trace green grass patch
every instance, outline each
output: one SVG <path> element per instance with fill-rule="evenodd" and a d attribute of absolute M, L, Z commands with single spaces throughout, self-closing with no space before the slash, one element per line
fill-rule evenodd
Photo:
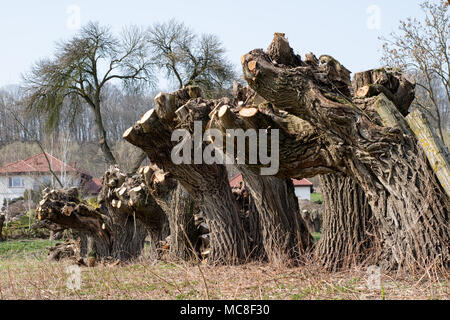
<path fill-rule="evenodd" d="M 41 240 L 15 240 L 11 241 L 0 242 L 0 257 L 20 255 L 30 254 L 41 255 L 47 255 L 47 248 L 48 248 L 60 242 L 59 241 Z"/>
<path fill-rule="evenodd" d="M 314 202 L 321 204 L 322 204 L 322 194 L 320 193 L 311 193 L 311 201 Z"/>

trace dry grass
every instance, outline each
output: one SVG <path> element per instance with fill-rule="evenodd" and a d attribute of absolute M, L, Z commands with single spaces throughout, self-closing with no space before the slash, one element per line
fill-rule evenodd
<path fill-rule="evenodd" d="M 426 274 L 408 275 L 382 275 L 382 290 L 368 290 L 366 270 L 353 270 L 336 273 L 329 273 L 312 264 L 305 266 L 293 268 L 263 264 L 250 264 L 239 266 L 214 267 L 202 265 L 200 269 L 194 265 L 166 263 L 162 262 L 152 265 L 144 258 L 138 262 L 126 265 L 98 265 L 92 268 L 81 268 L 82 284 L 80 290 L 72 291 L 66 288 L 66 282 L 69 276 L 66 272 L 69 263 L 45 261 L 44 255 L 28 255 L 0 257 L 0 299 L 207 299 L 295 299 L 449 299 L 449 280 L 447 276 L 439 277 Z M 206 279 L 206 290 L 201 271 Z"/>

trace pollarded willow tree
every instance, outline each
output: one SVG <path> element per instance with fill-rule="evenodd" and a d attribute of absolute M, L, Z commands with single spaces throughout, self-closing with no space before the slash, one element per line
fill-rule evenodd
<path fill-rule="evenodd" d="M 246 155 L 240 155 L 238 150 L 228 150 L 226 140 L 223 148 L 217 147 L 236 163 L 236 167 L 241 173 L 246 186 L 249 190 L 259 215 L 262 237 L 262 242 L 267 259 L 272 262 L 297 263 L 304 253 L 312 247 L 312 238 L 307 229 L 306 224 L 299 213 L 298 199 L 295 194 L 294 187 L 291 179 L 285 179 L 269 175 L 260 175 L 259 170 L 253 171 L 248 160 L 250 145 L 258 140 L 257 136 L 249 136 L 247 140 L 244 130 L 241 134 L 236 130 L 236 140 L 246 141 Z M 211 119 L 209 126 L 220 130 L 225 138 L 230 136 L 226 129 L 236 129 L 247 130 L 256 128 L 252 122 L 241 121 L 239 125 L 231 107 L 236 113 L 238 109 L 249 110 L 241 106 L 248 106 L 261 99 L 251 90 L 235 82 L 233 88 L 233 100 L 228 101 L 228 104 L 215 109 L 210 115 Z"/>
<path fill-rule="evenodd" d="M 342 78 L 344 69 L 333 57 L 323 56 L 318 60 L 311 57 L 304 62 L 298 60 L 298 56 L 294 54 L 283 34 L 275 34 L 274 43 L 280 42 L 284 52 L 282 59 L 274 60 L 269 51 L 255 50 L 241 57 L 245 77 L 250 87 L 287 117 L 297 117 L 312 127 L 302 132 L 306 139 L 294 141 L 295 145 L 304 147 L 314 136 L 318 143 L 307 149 L 311 154 L 306 158 L 294 148 L 291 152 L 293 159 L 304 157 L 302 164 L 285 158 L 285 154 L 280 150 L 280 172 L 291 177 L 304 177 L 303 166 L 318 174 L 334 172 L 341 172 L 353 178 L 361 187 L 368 199 L 381 239 L 382 252 L 379 260 L 385 268 L 417 267 L 433 264 L 449 267 L 449 218 L 450 200 L 438 180 L 415 136 L 404 119 L 414 95 L 414 86 L 399 75 L 386 69 L 374 70 L 356 75 L 355 91 L 345 91 L 346 85 Z M 269 128 L 262 122 L 259 128 Z M 259 111 L 253 115 L 259 117 Z"/>
<path fill-rule="evenodd" d="M 198 87 L 187 87 L 171 94 L 161 93 L 155 98 L 156 108 L 147 113 L 131 128 L 124 133 L 124 139 L 144 150 L 150 159 L 181 183 L 204 212 L 211 231 L 211 260 L 223 263 L 232 263 L 245 261 L 250 258 L 267 258 L 272 261 L 298 262 L 299 255 L 311 246 L 312 240 L 303 221 L 300 216 L 292 182 L 288 179 L 282 179 L 257 175 L 243 166 L 238 166 L 242 172 L 257 210 L 258 217 L 252 216 L 250 220 L 257 220 L 260 227 L 245 230 L 234 199 L 231 194 L 224 164 L 217 158 L 220 148 L 204 137 L 200 137 L 200 144 L 196 143 L 199 128 L 201 131 L 199 136 L 214 124 L 208 120 L 218 112 L 232 104 L 232 99 L 228 98 L 213 100 L 200 98 Z M 202 155 L 208 151 L 215 156 L 211 164 L 209 159 L 197 159 L 197 150 L 200 146 Z M 183 135 L 178 137 L 185 142 L 180 144 L 171 138 L 176 129 L 183 129 Z M 174 151 L 178 154 L 181 150 L 185 161 L 177 164 L 173 157 Z M 255 257 L 255 252 L 265 253 L 259 257 Z M 258 247 L 261 238 L 263 249 Z M 254 247 L 249 246 L 250 241 Z M 221 134 L 217 129 L 216 133 Z"/>
<path fill-rule="evenodd" d="M 102 115 L 103 107 L 103 94 L 106 85 L 114 81 L 119 81 L 128 89 L 137 89 L 152 83 L 152 73 L 153 63 L 148 56 L 148 47 L 147 36 L 145 32 L 136 27 L 129 27 L 124 29 L 120 37 L 113 35 L 109 28 L 101 26 L 97 23 L 89 23 L 80 30 L 72 39 L 59 43 L 54 57 L 37 62 L 25 77 L 25 90 L 27 97 L 24 102 L 29 110 L 47 114 L 49 128 L 53 128 L 57 125 L 64 106 L 72 108 L 71 113 L 75 118 L 78 114 L 79 109 L 87 105 L 93 112 L 97 129 L 101 138 L 99 142 L 107 164 L 115 164 L 116 161 L 110 149 Z M 70 100 L 68 104 L 63 103 Z"/>
<path fill-rule="evenodd" d="M 172 151 L 177 145 L 179 141 L 172 141 L 172 133 L 178 128 L 184 128 L 186 133 L 192 133 L 194 128 L 188 125 L 193 125 L 193 120 L 201 121 L 203 131 L 209 118 L 208 114 L 216 104 L 212 100 L 199 107 L 194 103 L 200 95 L 200 88 L 188 86 L 173 93 L 161 93 L 155 99 L 156 107 L 147 112 L 135 125 L 127 130 L 123 135 L 124 139 L 143 150 L 151 161 L 163 170 L 167 172 L 183 186 L 202 210 L 210 229 L 211 247 L 210 261 L 214 263 L 234 263 L 246 261 L 251 252 L 248 245 L 248 240 L 239 214 L 238 207 L 229 185 L 226 168 L 223 164 L 214 164 L 198 163 L 194 158 L 194 151 L 187 155 L 189 162 L 175 164 L 172 158 Z M 186 140 L 189 153 L 193 148 L 193 144 L 189 144 L 192 140 Z M 184 122 L 186 114 L 192 121 Z M 199 145 L 205 145 L 201 140 Z"/>

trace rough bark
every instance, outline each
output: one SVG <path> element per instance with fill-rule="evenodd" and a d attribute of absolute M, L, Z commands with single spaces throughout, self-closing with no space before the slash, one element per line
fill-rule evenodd
<path fill-rule="evenodd" d="M 353 265 L 368 265 L 376 262 L 378 250 L 374 225 L 374 221 L 370 207 L 364 193 L 357 183 L 351 177 L 346 177 L 341 174 L 320 175 L 320 182 L 322 190 L 323 204 L 323 218 L 322 235 L 317 248 L 317 252 L 318 258 L 327 269 L 333 271 L 351 267 Z"/>
<path fill-rule="evenodd" d="M 195 259 L 197 255 L 195 248 L 199 234 L 194 219 L 194 214 L 198 209 L 190 195 L 175 179 L 171 178 L 169 173 L 166 173 L 154 165 L 140 168 L 138 172 L 140 173 L 151 195 L 162 209 L 167 216 L 170 230 L 169 243 L 170 253 L 169 258 L 172 260 L 179 260 L 186 261 Z"/>
<path fill-rule="evenodd" d="M 5 215 L 1 214 L 0 215 L 0 242 L 4 241 L 3 240 L 2 231 L 5 220 Z"/>
<path fill-rule="evenodd" d="M 193 129 L 192 125 L 194 120 L 202 121 L 203 129 L 209 119 L 208 115 L 215 103 L 204 103 L 200 106 L 187 104 L 189 98 L 193 99 L 198 96 L 198 90 L 193 88 L 186 88 L 171 94 L 160 94 L 155 98 L 156 108 L 148 112 L 131 128 L 124 133 L 124 138 L 129 142 L 141 148 L 148 156 L 151 161 L 166 172 L 170 172 L 176 180 L 180 182 L 198 204 L 204 213 L 211 231 L 211 250 L 210 261 L 214 263 L 234 263 L 245 261 L 249 252 L 246 236 L 239 218 L 238 210 L 230 189 L 225 165 L 216 164 L 195 164 L 195 159 L 191 158 L 191 164 L 174 164 L 171 158 L 171 152 L 178 143 L 171 141 L 172 132 L 177 128 L 183 128 L 192 133 Z M 197 147 L 206 146 L 201 141 Z"/>
<path fill-rule="evenodd" d="M 431 265 L 449 267 L 449 218 L 450 200 L 439 183 L 426 157 L 415 136 L 409 129 L 401 112 L 407 109 L 403 104 L 401 111 L 382 93 L 375 97 L 350 99 L 335 88 L 322 65 L 291 68 L 275 65 L 267 54 L 260 50 L 255 50 L 242 57 L 244 74 L 248 83 L 258 94 L 277 108 L 313 124 L 316 131 L 325 139 L 330 157 L 331 168 L 344 173 L 353 178 L 361 187 L 368 198 L 381 236 L 382 253 L 380 261 L 385 268 L 405 267 L 410 268 L 423 267 Z M 292 171 L 290 176 L 301 177 L 301 173 Z"/>
<path fill-rule="evenodd" d="M 312 238 L 308 231 L 305 223 L 300 215 L 298 203 L 298 199 L 295 194 L 294 187 L 291 179 L 282 179 L 272 176 L 261 176 L 255 173 L 243 164 L 237 166 L 241 172 L 246 185 L 250 191 L 258 212 L 262 232 L 264 249 L 269 261 L 274 262 L 278 262 L 282 261 L 286 263 L 292 262 L 296 263 L 299 258 L 312 244 Z"/>
<path fill-rule="evenodd" d="M 267 257 L 265 249 L 260 215 L 257 208 L 254 200 L 246 185 L 243 183 L 238 187 L 233 188 L 232 191 L 239 208 L 240 214 L 249 243 L 250 254 L 249 258 L 259 261 L 266 261 Z"/>

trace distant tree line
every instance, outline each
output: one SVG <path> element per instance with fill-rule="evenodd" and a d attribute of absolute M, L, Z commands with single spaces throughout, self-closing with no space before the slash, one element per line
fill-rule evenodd
<path fill-rule="evenodd" d="M 80 143 L 93 142 L 98 142 L 100 137 L 95 125 L 95 117 L 92 111 L 87 108 L 81 108 L 77 113 L 73 113 L 68 106 L 64 105 L 61 109 L 61 113 L 57 124 L 50 130 L 48 130 L 48 119 L 46 114 L 32 113 L 27 112 L 26 107 L 22 101 L 22 94 L 19 88 L 11 88 L 8 90 L 4 89 L 0 91 L 0 145 L 3 145 L 18 141 L 28 142 L 47 139 L 52 135 L 56 137 L 70 135 L 72 141 Z M 129 127 L 144 113 L 153 107 L 153 100 L 152 95 L 145 95 L 139 94 L 129 95 L 125 93 L 116 86 L 111 85 L 104 89 L 102 98 L 104 102 L 104 108 L 102 111 L 102 115 L 108 138 L 113 142 L 120 140 L 124 131 Z M 15 119 L 15 115 L 22 123 L 26 129 Z M 65 105 L 71 102 L 64 102 Z"/>

